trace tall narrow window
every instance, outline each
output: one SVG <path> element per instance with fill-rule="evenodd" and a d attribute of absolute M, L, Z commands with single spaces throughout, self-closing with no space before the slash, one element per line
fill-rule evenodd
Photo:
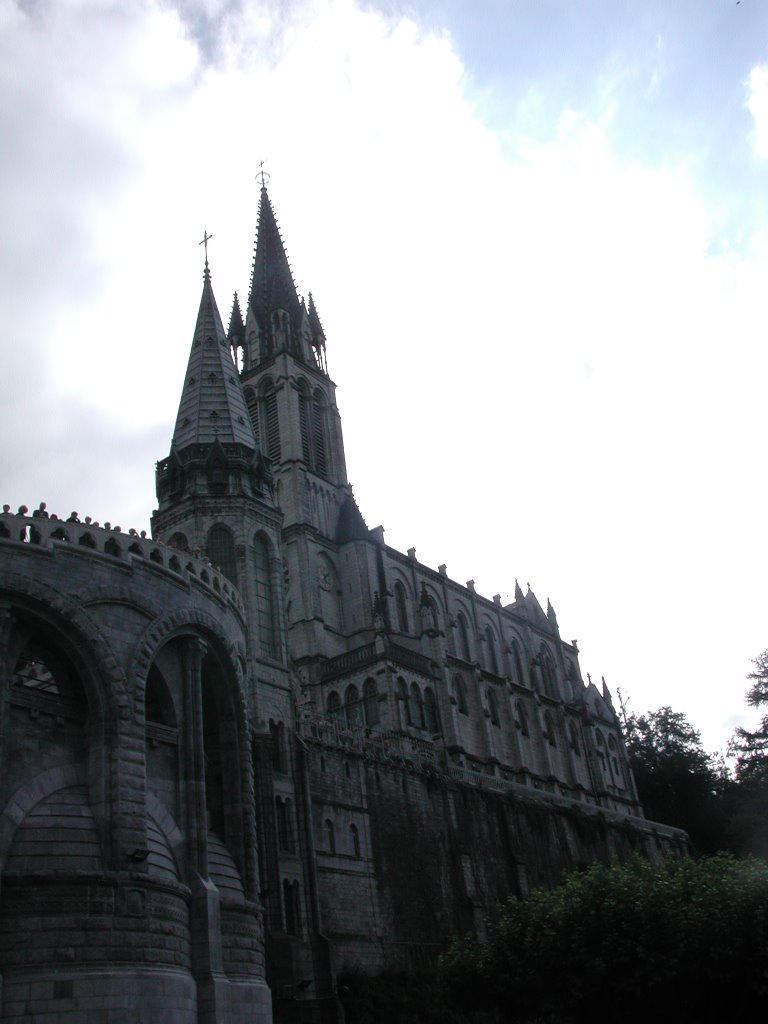
<path fill-rule="evenodd" d="M 515 681 L 521 684 L 525 685 L 525 679 L 519 643 L 514 638 L 510 644 L 515 675 Z"/>
<path fill-rule="evenodd" d="M 598 761 L 603 773 L 605 773 L 607 768 L 605 749 L 605 740 L 600 730 L 595 729 L 595 735 Z"/>
<path fill-rule="evenodd" d="M 251 388 L 247 388 L 244 392 L 245 400 L 256 441 L 260 442 L 259 417 L 259 413 L 258 400 L 255 391 Z"/>
<path fill-rule="evenodd" d="M 281 446 L 277 395 L 272 387 L 264 396 L 264 405 L 266 426 L 267 456 L 274 462 L 279 462 L 281 458 Z"/>
<path fill-rule="evenodd" d="M 332 691 L 328 694 L 327 703 L 327 712 L 329 716 L 339 719 L 343 718 L 343 711 L 340 698 L 338 692 Z"/>
<path fill-rule="evenodd" d="M 497 654 L 496 653 L 496 643 L 495 636 L 491 627 L 486 625 L 485 631 L 485 635 L 487 651 L 487 666 L 489 671 L 496 675 L 499 674 Z"/>
<path fill-rule="evenodd" d="M 206 547 L 209 559 L 216 566 L 236 585 L 238 581 L 234 541 L 232 534 L 227 528 L 221 525 L 214 525 L 208 535 Z"/>
<path fill-rule="evenodd" d="M 397 686 L 398 696 L 401 707 L 401 725 L 411 725 L 411 711 L 407 686 L 405 681 L 402 677 L 398 677 Z"/>
<path fill-rule="evenodd" d="M 456 701 L 459 713 L 466 715 L 468 714 L 467 693 L 466 686 L 462 677 L 457 675 L 454 681 L 455 693 Z"/>
<path fill-rule="evenodd" d="M 319 391 L 314 392 L 312 405 L 312 421 L 314 448 L 314 469 L 320 476 L 327 476 L 327 468 L 325 434 L 325 410 L 322 396 Z"/>
<path fill-rule="evenodd" d="M 286 771 L 285 729 L 283 723 L 270 719 L 269 724 L 269 728 L 272 741 L 272 764 L 274 770 L 282 772 Z"/>
<path fill-rule="evenodd" d="M 347 723 L 349 727 L 356 727 L 361 725 L 363 720 L 363 710 L 358 689 L 354 684 L 350 684 L 347 688 L 345 695 L 345 704 Z"/>
<path fill-rule="evenodd" d="M 516 723 L 522 735 L 527 737 L 530 735 L 526 711 L 522 701 L 518 701 L 516 704 Z"/>
<path fill-rule="evenodd" d="M 438 713 L 435 695 L 432 689 L 428 687 L 425 689 L 424 698 L 424 707 L 425 725 L 428 732 L 435 734 L 440 732 Z"/>
<path fill-rule="evenodd" d="M 378 724 L 379 720 L 378 697 L 375 679 L 369 678 L 365 680 L 363 691 L 365 721 L 368 726 L 372 726 Z"/>
<path fill-rule="evenodd" d="M 325 828 L 327 848 L 328 852 L 335 855 L 336 849 L 336 844 L 335 829 L 333 821 L 330 819 L 325 819 Z"/>
<path fill-rule="evenodd" d="M 539 662 L 540 670 L 544 692 L 551 697 L 557 697 L 557 683 L 555 671 L 551 656 L 543 643 L 541 643 L 539 653 Z"/>
<path fill-rule="evenodd" d="M 359 859 L 361 855 L 359 833 L 356 825 L 351 823 L 349 827 L 350 837 L 351 855 L 358 859 Z"/>
<path fill-rule="evenodd" d="M 265 537 L 259 533 L 254 541 L 254 562 L 256 578 L 256 596 L 259 648 L 261 653 L 267 657 L 278 660 L 279 656 L 277 633 L 276 603 L 274 599 L 274 590 L 272 576 L 272 563 L 269 545 Z"/>
<path fill-rule="evenodd" d="M 413 724 L 420 729 L 424 729 L 425 725 L 423 702 L 421 692 L 417 684 L 415 682 L 411 684 L 411 711 Z"/>
<path fill-rule="evenodd" d="M 406 594 L 403 584 L 399 582 L 395 582 L 394 591 L 398 628 L 401 633 L 409 633 L 409 625 Z"/>
<path fill-rule="evenodd" d="M 456 620 L 457 652 L 458 657 L 468 663 L 471 659 L 468 631 L 466 620 L 463 613 L 459 612 Z"/>
<path fill-rule="evenodd" d="M 488 708 L 491 722 L 494 726 L 500 726 L 500 722 L 498 710 L 498 707 L 494 693 L 490 690 L 487 691 Z"/>
<path fill-rule="evenodd" d="M 288 935 L 297 935 L 299 931 L 299 889 L 297 881 L 290 882 L 287 878 L 283 880 L 283 897 L 285 921 L 285 930 Z"/>
<path fill-rule="evenodd" d="M 623 788 L 623 783 L 618 754 L 618 746 L 615 738 L 611 735 L 608 739 L 608 746 L 611 771 L 615 783 L 619 786 Z"/>
<path fill-rule="evenodd" d="M 570 722 L 568 728 L 569 745 L 574 754 L 580 756 L 581 752 L 578 734 L 578 730 L 574 722 Z"/>
<path fill-rule="evenodd" d="M 286 853 L 289 849 L 289 830 L 287 809 L 286 802 L 280 797 L 276 797 L 276 818 L 278 842 L 278 848 Z"/>
<path fill-rule="evenodd" d="M 544 715 L 544 734 L 547 741 L 551 747 L 556 748 L 557 746 L 557 740 L 555 723 L 552 714 L 547 710 Z"/>
<path fill-rule="evenodd" d="M 308 407 L 309 403 L 308 397 L 304 391 L 300 390 L 298 393 L 300 433 L 302 450 L 302 457 L 307 467 L 311 466 L 311 457 L 309 411 Z"/>

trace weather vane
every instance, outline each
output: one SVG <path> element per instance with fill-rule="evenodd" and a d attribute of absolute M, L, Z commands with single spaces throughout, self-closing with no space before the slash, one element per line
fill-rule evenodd
<path fill-rule="evenodd" d="M 204 235 L 203 239 L 198 243 L 205 246 L 205 259 L 206 267 L 208 264 L 208 242 L 213 236 L 208 234 L 206 229 L 204 231 Z"/>
<path fill-rule="evenodd" d="M 256 175 L 256 180 L 260 180 L 262 189 L 266 187 L 266 183 L 271 179 L 269 173 L 264 170 L 264 162 L 262 159 L 259 163 L 259 171 Z"/>

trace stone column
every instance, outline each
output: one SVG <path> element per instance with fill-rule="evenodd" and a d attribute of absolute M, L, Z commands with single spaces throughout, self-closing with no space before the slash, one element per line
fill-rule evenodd
<path fill-rule="evenodd" d="M 185 736 L 184 753 L 184 783 L 186 812 L 187 862 L 190 875 L 198 874 L 204 878 L 208 878 L 207 843 L 207 821 L 205 779 L 205 760 L 202 709 L 202 662 L 208 647 L 199 638 L 188 638 L 183 645 L 184 701 L 185 708 L 184 723 Z"/>

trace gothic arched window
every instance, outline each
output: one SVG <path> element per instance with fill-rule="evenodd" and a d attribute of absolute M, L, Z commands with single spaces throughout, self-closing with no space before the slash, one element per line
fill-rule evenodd
<path fill-rule="evenodd" d="M 343 717 L 343 712 L 339 695 L 337 691 L 332 691 L 328 694 L 327 701 L 327 712 L 329 716 L 339 719 Z"/>
<path fill-rule="evenodd" d="M 236 585 L 238 582 L 234 540 L 231 531 L 221 524 L 217 524 L 209 530 L 206 546 L 207 553 L 211 562 L 220 569 L 222 573 Z"/>
<path fill-rule="evenodd" d="M 546 711 L 543 716 L 544 722 L 544 734 L 547 741 L 551 747 L 556 748 L 557 746 L 557 740 L 554 719 L 550 711 Z"/>
<path fill-rule="evenodd" d="M 432 689 L 427 687 L 424 693 L 424 706 L 425 726 L 427 731 L 433 734 L 439 733 L 440 729 L 437 705 L 435 695 Z"/>
<path fill-rule="evenodd" d="M 326 840 L 328 852 L 335 854 L 336 850 L 336 844 L 335 829 L 333 821 L 329 818 L 325 820 L 325 826 Z"/>
<path fill-rule="evenodd" d="M 494 693 L 490 690 L 488 690 L 487 695 L 489 715 L 491 722 L 494 726 L 500 726 L 498 707 Z"/>
<path fill-rule="evenodd" d="M 605 740 L 600 730 L 596 728 L 595 734 L 598 762 L 603 773 L 605 773 L 607 768 L 605 749 Z"/>
<path fill-rule="evenodd" d="M 463 613 L 459 611 L 456 620 L 457 654 L 459 658 L 467 662 L 471 662 L 471 656 L 467 623 Z"/>
<path fill-rule="evenodd" d="M 322 393 L 317 389 L 312 396 L 312 437 L 314 452 L 314 470 L 321 476 L 327 476 L 325 405 Z"/>
<path fill-rule="evenodd" d="M 271 550 L 269 543 L 264 535 L 258 533 L 254 542 L 254 562 L 256 589 L 256 603 L 259 649 L 262 654 L 275 660 L 279 659 L 279 644 L 277 632 L 277 612 L 274 594 L 273 573 Z"/>
<path fill-rule="evenodd" d="M 296 936 L 299 932 L 299 918 L 300 914 L 299 905 L 299 885 L 298 881 L 290 881 L 284 878 L 283 885 L 283 897 L 285 920 L 285 929 L 287 934 Z"/>
<path fill-rule="evenodd" d="M 520 650 L 520 646 L 516 639 L 512 639 L 510 645 L 515 675 L 515 681 L 523 685 L 525 684 L 525 678 Z"/>
<path fill-rule="evenodd" d="M 499 675 L 499 670 L 496 649 L 496 639 L 492 629 L 489 624 L 485 629 L 485 636 L 487 652 L 487 666 L 489 671 L 496 675 Z"/>
<path fill-rule="evenodd" d="M 461 676 L 457 675 L 454 680 L 455 695 L 459 713 L 466 715 L 468 714 L 467 692 L 465 682 Z"/>
<path fill-rule="evenodd" d="M 397 689 L 398 697 L 401 707 L 401 725 L 411 725 L 412 721 L 408 690 L 406 682 L 402 677 L 398 677 L 397 684 Z"/>
<path fill-rule="evenodd" d="M 409 633 L 409 624 L 407 606 L 407 601 L 405 589 L 402 583 L 398 581 L 394 586 L 394 592 L 398 630 L 402 633 Z"/>
<path fill-rule="evenodd" d="M 554 665 L 550 654 L 546 646 L 542 643 L 539 650 L 539 665 L 543 688 L 545 693 L 549 696 L 555 698 L 558 696 L 556 675 Z"/>
<path fill-rule="evenodd" d="M 363 691 L 363 696 L 365 721 L 368 726 L 372 726 L 378 724 L 379 720 L 378 697 L 375 679 L 369 678 L 365 680 Z"/>
<path fill-rule="evenodd" d="M 262 434 L 266 441 L 266 455 L 274 463 L 279 462 L 281 458 L 281 446 L 279 416 L 277 393 L 271 379 L 264 382 L 261 394 L 261 403 L 265 429 Z"/>
<path fill-rule="evenodd" d="M 580 756 L 581 752 L 577 726 L 574 722 L 570 722 L 568 728 L 569 746 L 575 755 Z"/>
<path fill-rule="evenodd" d="M 278 844 L 279 851 L 289 852 L 289 829 L 287 808 L 286 801 L 280 797 L 276 797 L 275 803 Z"/>
<path fill-rule="evenodd" d="M 356 824 L 350 824 L 349 828 L 351 852 L 356 859 L 360 858 L 361 854 L 359 834 Z"/>
<path fill-rule="evenodd" d="M 530 734 L 527 716 L 524 705 L 521 701 L 517 701 L 515 706 L 516 714 L 516 723 L 522 735 L 528 737 Z"/>
<path fill-rule="evenodd" d="M 260 439 L 259 410 L 259 403 L 255 391 L 251 388 L 245 388 L 244 395 L 246 404 L 255 438 L 258 444 Z"/>
<path fill-rule="evenodd" d="M 423 702 L 420 689 L 415 682 L 411 684 L 410 691 L 413 723 L 417 728 L 424 729 L 425 725 Z"/>
<path fill-rule="evenodd" d="M 310 438 L 310 401 L 308 393 L 308 388 L 305 381 L 299 381 L 298 397 L 300 435 L 303 460 L 308 467 L 312 469 L 312 448 Z"/>
<path fill-rule="evenodd" d="M 363 721 L 363 710 L 358 689 L 354 684 L 350 684 L 347 688 L 345 695 L 345 705 L 347 725 L 353 727 L 361 725 Z"/>

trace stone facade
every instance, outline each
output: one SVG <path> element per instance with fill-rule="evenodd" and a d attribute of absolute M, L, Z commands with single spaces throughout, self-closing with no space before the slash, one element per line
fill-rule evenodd
<path fill-rule="evenodd" d="M 382 529 L 368 530 L 347 481 L 340 417 L 325 358 L 325 336 L 314 304 L 298 298 L 267 192 L 262 190 L 257 245 L 245 319 L 235 298 L 228 332 L 222 327 L 206 262 L 203 291 L 170 452 L 158 465 L 153 538 L 24 509 L 0 514 L 0 967 L 3 1021 L 51 1024 L 165 1019 L 170 1023 L 336 1021 L 335 976 L 340 969 L 428 966 L 453 935 L 478 930 L 503 897 L 556 882 L 567 868 L 637 852 L 653 858 L 686 848 L 684 835 L 643 819 L 609 693 L 581 679 L 577 647 L 561 640 L 554 611 L 517 586 L 512 604 L 485 597 L 385 543 Z"/>

